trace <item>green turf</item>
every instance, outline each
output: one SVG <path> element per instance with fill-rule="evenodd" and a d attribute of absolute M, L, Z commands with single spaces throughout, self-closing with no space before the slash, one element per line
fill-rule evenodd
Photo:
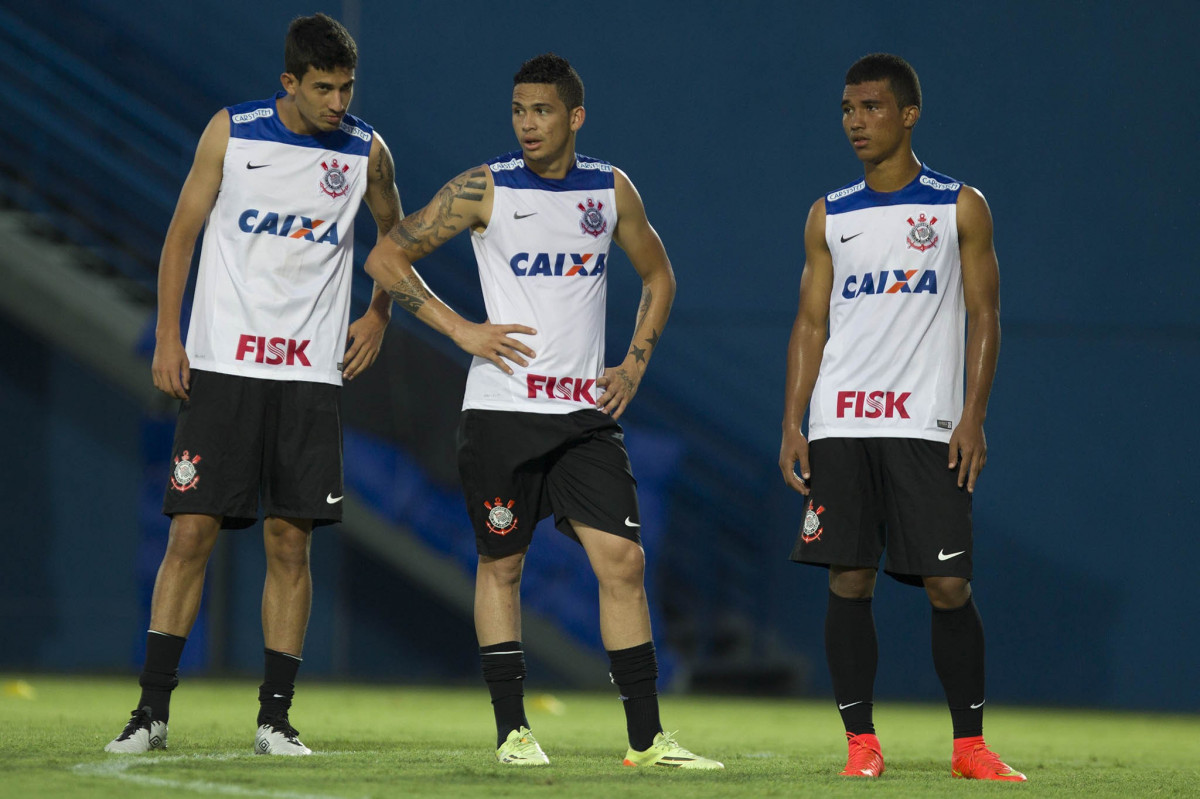
<path fill-rule="evenodd" d="M 318 756 L 303 759 L 252 756 L 257 687 L 253 683 L 190 679 L 174 698 L 168 752 L 137 756 L 106 755 L 101 747 L 121 729 L 138 693 L 135 680 L 25 676 L 26 691 L 15 674 L 0 679 L 0 797 L 140 797 L 235 796 L 279 799 L 377 797 L 561 797 L 597 799 L 879 795 L 908 797 L 997 795 L 1123 797 L 1200 795 L 1200 720 L 1195 717 L 1055 710 L 995 709 L 987 713 L 987 740 L 1007 761 L 1030 776 L 1027 785 L 969 783 L 949 777 L 948 715 L 942 707 L 880 703 L 875 715 L 888 767 L 879 781 L 837 778 L 846 755 L 836 712 L 828 702 L 665 696 L 663 720 L 686 747 L 726 762 L 726 771 L 690 773 L 664 769 L 636 770 L 620 766 L 625 747 L 623 717 L 618 700 L 608 694 L 529 695 L 530 722 L 553 764 L 527 770 L 501 766 L 492 759 L 493 726 L 486 691 L 304 683 L 291 719 Z"/>

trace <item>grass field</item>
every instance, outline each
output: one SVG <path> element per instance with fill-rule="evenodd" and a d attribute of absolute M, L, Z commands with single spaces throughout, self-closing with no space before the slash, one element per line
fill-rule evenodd
<path fill-rule="evenodd" d="M 174 697 L 168 751 L 138 756 L 106 755 L 101 748 L 123 725 L 136 698 L 136 680 L 0 676 L 0 797 L 96 797 L 233 796 L 278 799 L 351 799 L 357 797 L 558 797 L 607 799 L 640 797 L 943 796 L 1195 796 L 1200 795 L 1200 721 L 1197 717 L 1035 709 L 991 709 L 986 716 L 987 739 L 1006 761 L 1030 776 L 1027 785 L 969 783 L 949 777 L 949 714 L 940 706 L 880 704 L 875 712 L 888 770 L 879 781 L 837 778 L 846 756 L 837 714 L 829 702 L 665 696 L 662 717 L 686 747 L 726 762 L 725 772 L 686 773 L 664 769 L 636 770 L 620 766 L 625 747 L 623 716 L 618 700 L 610 694 L 528 695 L 530 723 L 553 762 L 548 768 L 522 769 L 501 766 L 492 759 L 494 732 L 486 691 L 304 683 L 291 717 L 317 755 L 303 759 L 252 756 L 257 685 L 247 682 L 189 679 Z"/>

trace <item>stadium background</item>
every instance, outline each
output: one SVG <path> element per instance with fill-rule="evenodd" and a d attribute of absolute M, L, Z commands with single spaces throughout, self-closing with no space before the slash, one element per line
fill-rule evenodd
<path fill-rule="evenodd" d="M 993 209 L 1002 274 L 1004 346 L 987 428 L 992 453 L 976 499 L 976 588 L 989 634 L 989 699 L 999 702 L 1195 710 L 1197 510 L 1198 387 L 1196 105 L 1187 97 L 1200 12 L 1193 3 L 834 4 L 622 2 L 539 9 L 499 3 L 391 4 L 361 1 L 325 5 L 350 26 L 362 51 L 353 112 L 377 127 L 391 145 L 404 207 L 414 211 L 457 171 L 514 147 L 507 109 L 512 74 L 523 59 L 549 49 L 569 57 L 586 80 L 588 117 L 578 149 L 612 161 L 631 174 L 670 253 L 681 285 L 671 323 L 626 427 L 643 490 L 656 629 L 674 689 L 829 694 L 820 638 L 826 587 L 820 574 L 786 563 L 802 504 L 784 488 L 776 467 L 785 347 L 801 269 L 803 219 L 811 200 L 861 173 L 839 130 L 837 108 L 845 66 L 874 49 L 901 52 L 920 72 L 926 100 L 915 149 L 932 167 L 983 189 Z M 286 22 L 314 7 L 278 0 L 247 4 L 59 0 L 0 9 L 0 62 L 14 79 L 0 142 L 6 245 L 0 257 L 0 480 L 10 501 L 0 561 L 0 669 L 131 674 L 139 661 L 149 593 L 168 525 L 157 513 L 174 410 L 149 391 L 154 259 L 199 131 L 216 108 L 276 91 Z M 470 543 L 453 473 L 452 436 L 465 360 L 397 311 L 381 362 L 346 392 L 347 475 L 356 521 L 314 539 L 315 600 L 304 674 L 474 684 L 477 668 L 464 591 L 469 584 Z M 590 580 L 580 553 L 553 534 L 538 537 L 526 581 L 534 677 L 546 684 L 603 685 Z M 213 564 L 205 609 L 187 654 L 187 673 L 255 673 L 260 661 L 261 544 L 252 532 L 226 538 Z M 938 700 L 922 596 L 882 580 L 876 605 L 881 641 L 880 696 Z M 464 239 L 421 269 L 440 295 L 479 319 L 481 304 Z M 619 257 L 611 270 L 609 349 L 625 347 L 637 301 L 636 277 Z M 360 262 L 374 236 L 366 213 L 359 228 Z"/>

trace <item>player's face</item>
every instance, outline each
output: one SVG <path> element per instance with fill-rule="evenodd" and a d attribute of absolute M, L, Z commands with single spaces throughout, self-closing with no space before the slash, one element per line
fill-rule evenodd
<path fill-rule="evenodd" d="M 352 99 L 355 78 L 353 69 L 337 68 L 330 71 L 320 70 L 310 67 L 298 81 L 290 72 L 283 75 L 283 84 L 294 102 L 307 133 L 328 132 L 338 129 Z"/>
<path fill-rule="evenodd" d="M 907 146 L 908 139 L 919 115 L 919 110 L 915 105 L 901 109 L 887 81 L 872 81 L 859 84 L 845 86 L 842 103 L 842 120 L 843 128 L 858 158 L 865 162 L 880 163 Z"/>
<path fill-rule="evenodd" d="M 567 153 L 573 146 L 573 135 L 583 123 L 584 109 L 580 107 L 568 110 L 558 94 L 556 87 L 552 84 L 525 83 L 514 86 L 512 101 L 512 123 L 526 162 L 543 163 L 551 162 Z"/>

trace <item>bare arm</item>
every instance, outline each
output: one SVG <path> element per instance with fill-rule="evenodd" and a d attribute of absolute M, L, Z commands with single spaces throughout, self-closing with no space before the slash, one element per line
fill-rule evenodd
<path fill-rule="evenodd" d="M 833 281 L 832 257 L 825 238 L 825 208 L 823 197 L 811 207 L 805 227 L 805 245 L 806 263 L 801 277 L 799 305 L 788 346 L 782 438 L 779 465 L 786 484 L 801 494 L 808 495 L 809 488 L 806 482 L 811 476 L 808 451 L 808 442 L 801 429 L 802 421 L 809 404 L 818 374 L 828 333 L 829 304 Z M 800 467 L 800 476 L 794 471 L 798 462 Z"/>
<path fill-rule="evenodd" d="M 377 358 L 391 314 L 391 298 L 381 285 L 376 282 L 369 307 L 360 318 L 351 323 L 348 329 L 347 349 L 343 361 L 343 378 L 351 380 L 371 366 Z M 377 131 L 373 139 L 368 161 L 367 184 L 364 200 L 376 222 L 378 230 L 377 240 L 384 238 L 403 216 L 399 195 L 396 187 L 394 162 L 389 149 Z"/>
<path fill-rule="evenodd" d="M 152 365 L 152 376 L 155 386 L 165 393 L 177 399 L 186 399 L 190 384 L 190 366 L 181 338 L 181 308 L 196 240 L 216 200 L 222 180 L 224 158 L 229 138 L 230 119 L 227 111 L 223 109 L 213 116 L 201 136 L 192 166 L 181 190 L 160 256 L 158 283 L 158 316 L 156 330 L 156 343 Z"/>
<path fill-rule="evenodd" d="M 983 425 L 997 364 L 1000 343 L 998 262 L 993 243 L 993 225 L 990 211 L 983 196 L 974 188 L 963 186 L 957 202 L 958 233 L 962 268 L 964 299 L 967 312 L 966 385 L 963 413 L 949 443 L 949 468 L 959 467 L 958 485 L 973 493 L 977 477 L 986 463 L 987 448 Z"/>
<path fill-rule="evenodd" d="M 389 297 L 432 328 L 448 336 L 464 351 L 491 361 L 508 374 L 513 372 L 504 359 L 526 366 L 523 356 L 533 358 L 535 353 L 526 345 L 510 336 L 514 333 L 533 335 L 537 331 L 522 325 L 474 324 L 464 319 L 434 295 L 413 268 L 413 262 L 426 255 L 465 229 L 486 226 L 490 218 L 494 189 L 490 170 L 482 165 L 464 172 L 446 184 L 424 208 L 404 218 L 376 243 L 366 263 L 366 270 L 378 285 L 385 287 Z"/>
<path fill-rule="evenodd" d="M 616 419 L 621 416 L 636 393 L 652 355 L 663 332 L 672 306 L 676 288 L 674 274 L 662 241 L 648 220 L 643 203 L 635 188 L 623 171 L 613 168 L 618 219 L 613 238 L 626 253 L 635 269 L 642 278 L 643 288 L 632 340 L 626 356 L 620 365 L 606 369 L 597 382 L 604 392 L 596 403 L 598 408 Z"/>

